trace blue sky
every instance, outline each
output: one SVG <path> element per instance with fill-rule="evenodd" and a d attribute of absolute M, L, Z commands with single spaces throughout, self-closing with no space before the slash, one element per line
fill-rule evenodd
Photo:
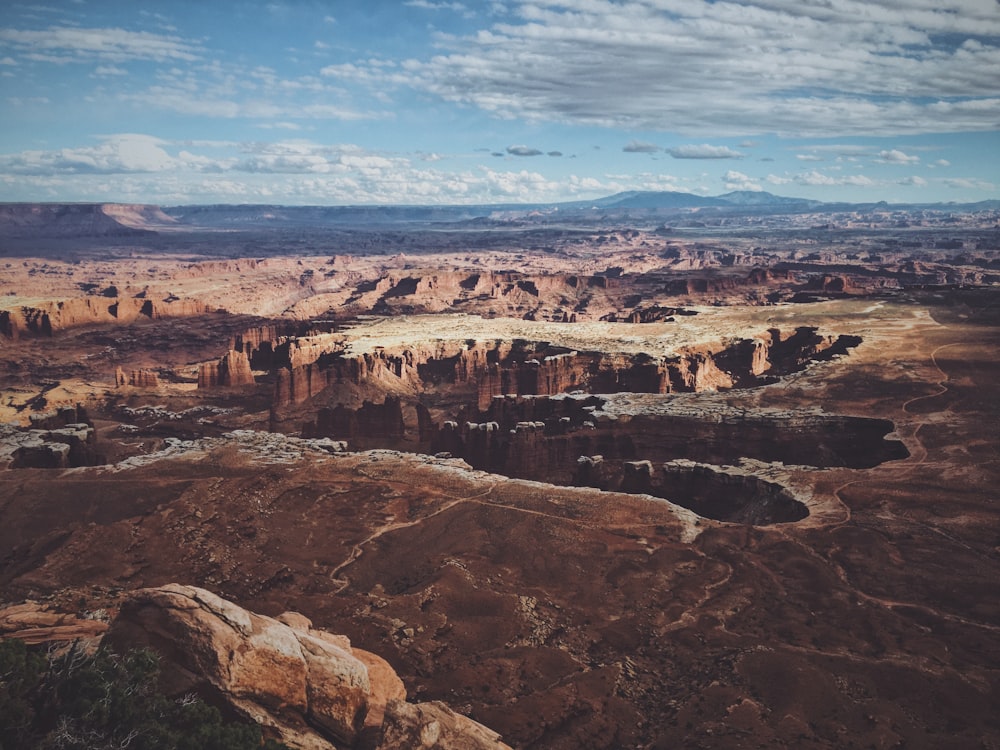
<path fill-rule="evenodd" d="M 713 195 L 739 189 L 831 200 L 902 202 L 971 201 L 1000 198 L 1000 0 L 646 0 L 408 1 L 140 2 L 85 0 L 6 2 L 0 17 L 0 201 L 89 201 L 323 204 L 544 202 L 593 198 L 625 190 L 675 190 Z"/>

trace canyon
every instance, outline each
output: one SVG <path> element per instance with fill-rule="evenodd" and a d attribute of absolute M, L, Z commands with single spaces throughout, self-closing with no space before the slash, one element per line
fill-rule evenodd
<path fill-rule="evenodd" d="M 996 210 L 858 209 L 612 211 L 567 213 L 286 209 L 269 207 L 10 206 L 0 212 L 0 633 L 36 644 L 91 638 L 156 646 L 177 665 L 174 678 L 237 710 L 295 748 L 415 747 L 436 731 L 442 747 L 603 748 L 712 747 L 990 747 L 1000 742 L 1000 613 L 993 589 L 1000 572 L 1000 533 L 991 490 L 999 484 L 1000 252 Z M 251 649 L 250 642 L 346 659 L 316 683 L 340 713 L 312 714 L 306 677 L 258 703 L 242 686 L 222 685 L 220 674 L 266 687 L 286 658 Z M 165 634 L 208 632 L 227 642 L 217 662 L 195 661 Z M 179 612 L 199 618 L 197 627 L 173 621 Z M 292 672 L 314 675 L 307 656 Z"/>

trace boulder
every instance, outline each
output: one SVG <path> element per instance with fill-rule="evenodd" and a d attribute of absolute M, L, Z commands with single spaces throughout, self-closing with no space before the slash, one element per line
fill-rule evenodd
<path fill-rule="evenodd" d="M 204 589 L 177 584 L 135 591 L 123 604 L 101 643 L 120 651 L 147 646 L 161 655 L 161 687 L 168 695 L 197 694 L 212 704 L 229 707 L 236 713 L 261 725 L 267 735 L 299 750 L 333 750 L 372 746 L 377 736 L 382 736 L 376 750 L 411 748 L 510 750 L 493 731 L 453 711 L 441 702 L 408 704 L 403 682 L 384 658 L 352 647 L 348 638 L 313 628 L 309 618 L 290 611 L 273 618 L 252 613 Z M 24 608 L 11 611 L 10 615 L 49 627 L 56 621 L 47 613 Z"/>
<path fill-rule="evenodd" d="M 378 750 L 405 748 L 411 750 L 510 750 L 509 746 L 501 742 L 499 734 L 476 722 L 451 710 L 445 703 L 437 701 L 417 704 L 412 704 L 399 700 L 391 700 L 387 702 Z"/>
<path fill-rule="evenodd" d="M 169 694 L 195 692 L 216 703 L 224 703 L 264 727 L 291 746 L 318 750 L 355 743 L 364 722 L 371 690 L 366 666 L 346 649 L 310 634 L 308 630 L 254 614 L 205 590 L 171 583 L 161 588 L 138 590 L 123 606 L 104 639 L 107 644 L 124 649 L 145 645 L 160 653 L 163 687 Z"/>
<path fill-rule="evenodd" d="M 387 703 L 391 700 L 406 701 L 406 690 L 402 681 L 388 662 L 376 654 L 360 649 L 352 649 L 353 655 L 365 664 L 368 671 L 371 688 L 368 712 L 365 723 L 366 727 L 378 727 L 382 725 Z"/>
<path fill-rule="evenodd" d="M 0 638 L 16 638 L 30 645 L 48 644 L 51 651 L 58 651 L 57 645 L 83 641 L 85 648 L 89 648 L 89 644 L 97 642 L 107 629 L 107 623 L 99 619 L 81 618 L 71 614 L 51 610 L 46 604 L 31 601 L 0 609 Z"/>

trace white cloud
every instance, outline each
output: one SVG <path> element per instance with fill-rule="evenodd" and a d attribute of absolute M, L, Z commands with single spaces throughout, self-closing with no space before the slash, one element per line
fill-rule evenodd
<path fill-rule="evenodd" d="M 406 6 L 435 11 L 444 10 L 449 10 L 462 12 L 467 10 L 466 6 L 459 2 L 432 2 L 429 0 L 408 0 L 402 4 Z"/>
<path fill-rule="evenodd" d="M 718 136 L 763 133 L 823 136 L 992 130 L 1000 111 L 1000 84 L 994 72 L 1000 68 L 1000 15 L 993 0 L 898 0 L 880 5 L 851 0 L 804 3 L 787 0 L 748 0 L 742 3 L 701 0 L 579 0 L 526 0 L 517 6 L 516 16 L 465 37 L 441 39 L 442 53 L 427 59 L 410 59 L 391 72 L 362 61 L 325 68 L 324 74 L 380 87 L 408 86 L 506 118 L 559 121 Z M 425 0 L 413 0 L 422 6 L 441 5 Z M 956 45 L 954 39 L 980 39 Z"/>
<path fill-rule="evenodd" d="M 799 148 L 807 152 L 834 153 L 842 157 L 856 157 L 868 155 L 873 151 L 873 147 L 862 145 L 851 145 L 839 143 L 820 143 Z"/>
<path fill-rule="evenodd" d="M 21 97 L 8 97 L 7 102 L 13 107 L 18 108 L 36 105 L 46 105 L 51 103 L 49 98 L 41 96 L 23 98 Z"/>
<path fill-rule="evenodd" d="M 763 190 L 758 180 L 738 171 L 731 170 L 726 172 L 722 179 L 725 185 L 726 190 L 731 191 L 750 191 L 757 192 Z"/>
<path fill-rule="evenodd" d="M 796 159 L 800 161 L 816 162 L 820 162 L 825 161 L 824 157 L 820 156 L 816 154 L 796 154 Z"/>
<path fill-rule="evenodd" d="M 948 167 L 952 165 L 948 160 L 944 159 L 939 159 L 934 162 L 932 166 L 941 167 Z"/>
<path fill-rule="evenodd" d="M 963 189 L 990 192 L 997 192 L 997 187 L 994 183 L 978 178 L 950 178 L 943 181 L 947 187 L 955 189 Z"/>
<path fill-rule="evenodd" d="M 714 146 L 707 144 L 700 145 L 684 145 L 677 147 L 665 149 L 668 154 L 674 158 L 679 159 L 738 159 L 743 157 L 743 154 L 728 147 L 722 146 Z"/>
<path fill-rule="evenodd" d="M 840 186 L 871 187 L 876 185 L 875 181 L 863 175 L 851 175 L 834 177 L 814 170 L 809 172 L 799 174 L 794 176 L 794 182 L 801 185 L 808 186 Z"/>
<path fill-rule="evenodd" d="M 115 174 L 137 172 L 155 172 L 175 168 L 180 162 L 163 149 L 164 141 L 150 136 L 135 134 L 123 134 L 105 137 L 97 147 L 66 148 L 52 151 L 26 151 L 19 154 L 0 156 L 0 173 L 41 175 L 46 174 Z"/>
<path fill-rule="evenodd" d="M 344 99 L 344 92 L 316 77 L 306 76 L 290 79 L 281 78 L 274 70 L 263 66 L 247 69 L 238 65 L 214 62 L 160 71 L 155 82 L 142 90 L 121 92 L 118 98 L 147 107 L 189 115 L 224 119 L 245 118 L 260 120 L 281 120 L 287 122 L 304 119 L 354 121 L 385 118 L 389 115 L 383 112 L 357 110 L 347 105 L 330 103 Z"/>
<path fill-rule="evenodd" d="M 46 62 L 65 63 L 101 60 L 112 62 L 122 62 L 132 60 L 151 60 L 161 62 L 198 60 L 202 52 L 199 45 L 177 36 L 124 30 L 119 28 L 91 28 L 52 27 L 42 30 L 0 29 L 0 42 L 4 42 L 24 58 Z"/>
<path fill-rule="evenodd" d="M 101 77 L 112 76 L 128 76 L 128 71 L 120 67 L 112 65 L 100 65 L 95 68 L 94 74 Z"/>
<path fill-rule="evenodd" d="M 260 123 L 256 126 L 263 129 L 280 129 L 284 130 L 297 131 L 302 129 L 300 124 L 292 122 L 280 121 L 278 122 L 274 122 Z"/>
<path fill-rule="evenodd" d="M 903 185 L 919 187 L 924 187 L 928 185 L 927 180 L 919 176 L 914 175 L 898 181 L 898 184 Z"/>
<path fill-rule="evenodd" d="M 897 149 L 879 151 L 877 161 L 881 163 L 891 164 L 908 165 L 918 163 L 920 158 L 914 155 L 909 155 Z"/>
<path fill-rule="evenodd" d="M 353 204 L 539 202 L 592 198 L 625 190 L 660 190 L 683 189 L 683 181 L 668 175 L 645 174 L 618 179 L 571 175 L 554 179 L 539 171 L 494 169 L 484 166 L 456 169 L 443 168 L 441 155 L 420 153 L 409 155 L 378 153 L 350 144 L 323 144 L 305 140 L 235 143 L 219 141 L 169 141 L 146 135 L 121 134 L 103 137 L 96 146 L 0 155 L 0 199 L 40 200 L 71 196 L 76 200 L 129 200 L 167 203 L 224 202 L 349 203 Z"/>

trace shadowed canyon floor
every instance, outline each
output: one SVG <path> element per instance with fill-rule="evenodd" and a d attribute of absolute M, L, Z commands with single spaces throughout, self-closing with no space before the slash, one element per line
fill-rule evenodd
<path fill-rule="evenodd" d="M 200 587 L 268 617 L 291 610 L 389 661 L 415 701 L 442 701 L 522 748 L 1000 747 L 1000 515 L 1000 288 L 884 284 L 875 270 L 843 283 L 816 269 L 702 269 L 704 285 L 669 286 L 657 234 L 620 234 L 622 272 L 606 275 L 607 259 L 566 256 L 504 276 L 428 260 L 316 257 L 186 262 L 164 257 L 162 284 L 138 283 L 149 260 L 16 261 L 57 272 L 46 299 L 38 273 L 4 280 L 20 289 L 3 322 L 3 417 L 0 486 L 0 587 L 5 605 L 36 599 L 64 613 L 115 611 L 132 590 L 177 582 Z M 117 317 L 107 307 L 146 288 L 156 305 Z M 263 296 L 269 282 L 285 296 L 267 313 L 240 294 Z M 339 289 L 316 288 L 324 267 Z"/>

